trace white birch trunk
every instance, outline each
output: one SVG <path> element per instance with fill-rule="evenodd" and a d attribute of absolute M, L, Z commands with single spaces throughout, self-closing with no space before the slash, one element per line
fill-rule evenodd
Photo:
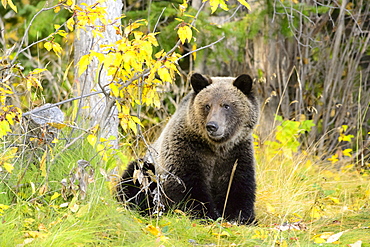
<path fill-rule="evenodd" d="M 80 102 L 80 107 L 78 115 L 82 120 L 87 122 L 89 127 L 99 124 L 101 137 L 108 138 L 112 136 L 116 137 L 116 141 L 112 143 L 116 147 L 118 143 L 118 126 L 119 122 L 117 114 L 117 110 L 114 104 L 114 100 L 110 99 L 102 93 L 82 99 Z M 114 43 L 122 37 L 116 33 L 116 31 L 112 25 L 107 25 L 103 34 L 103 38 L 98 36 L 93 37 L 90 27 L 86 27 L 86 31 L 80 30 L 79 36 L 76 36 L 74 44 L 74 59 L 76 65 L 82 56 L 88 54 L 92 50 L 97 52 L 101 52 L 100 45 L 105 44 Z M 88 69 L 80 76 L 78 76 L 78 67 L 75 68 L 75 95 L 79 96 L 88 94 L 94 91 L 98 91 L 102 90 L 102 86 L 106 85 L 112 80 L 103 70 L 99 74 L 98 60 L 94 58 L 88 67 Z M 118 0 L 107 0 L 99 6 L 106 7 L 108 24 L 113 22 L 115 19 L 120 17 L 122 13 L 122 1 Z M 77 0 L 77 4 L 79 5 L 84 2 L 89 6 L 96 3 L 98 0 Z M 120 19 L 113 25 L 120 26 Z"/>

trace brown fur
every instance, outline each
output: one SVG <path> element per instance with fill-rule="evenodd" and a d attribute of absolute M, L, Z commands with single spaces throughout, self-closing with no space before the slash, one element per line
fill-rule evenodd
<path fill-rule="evenodd" d="M 193 74 L 190 79 L 193 89 L 181 102 L 176 112 L 167 124 L 160 136 L 147 153 L 144 159 L 147 163 L 154 164 L 156 174 L 161 178 L 162 200 L 167 206 L 174 205 L 181 205 L 185 208 L 191 208 L 194 213 L 200 216 L 205 215 L 214 219 L 222 215 L 232 169 L 236 164 L 236 170 L 233 178 L 226 209 L 224 213 L 225 218 L 232 220 L 238 220 L 243 223 L 251 223 L 254 219 L 255 184 L 253 143 L 252 132 L 257 122 L 259 111 L 259 107 L 252 88 L 252 79 L 246 75 L 242 75 L 237 78 L 223 77 L 214 77 L 208 78 L 198 74 Z M 125 190 L 126 184 L 121 184 L 120 190 Z M 124 174 L 124 178 L 131 174 Z"/>

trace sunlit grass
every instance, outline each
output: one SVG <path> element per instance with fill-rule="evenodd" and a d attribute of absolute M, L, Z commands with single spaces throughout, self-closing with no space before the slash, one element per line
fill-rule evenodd
<path fill-rule="evenodd" d="M 13 173 L 2 177 L 0 185 L 1 190 L 0 199 L 0 233 L 0 246 L 315 246 L 327 242 L 325 231 L 328 236 L 345 231 L 337 242 L 343 245 L 352 244 L 359 240 L 363 242 L 362 247 L 370 242 L 367 232 L 370 225 L 370 214 L 369 210 L 370 196 L 369 172 L 363 169 L 359 169 L 344 158 L 334 165 L 329 161 L 315 156 L 312 152 L 306 151 L 292 152 L 288 146 L 260 142 L 256 148 L 257 169 L 256 174 L 258 186 L 256 207 L 258 226 L 239 226 L 220 220 L 213 222 L 190 219 L 186 212 L 176 211 L 167 213 L 160 217 L 145 217 L 120 205 L 111 194 L 112 180 L 116 175 L 110 175 L 112 165 L 122 168 L 129 154 L 125 147 L 107 160 L 86 141 L 81 141 L 58 155 L 57 159 L 52 159 L 51 151 L 47 164 L 48 177 L 43 177 L 37 160 L 29 163 L 16 164 Z M 82 159 L 87 160 L 94 171 L 93 181 L 88 182 L 86 198 L 82 200 L 78 190 L 64 198 L 61 182 L 63 178 L 68 179 L 76 171 L 77 161 Z M 53 156 L 64 147 L 56 145 L 53 149 Z M 47 190 L 43 191 L 43 185 L 47 185 Z M 20 157 L 16 162 L 24 162 Z"/>

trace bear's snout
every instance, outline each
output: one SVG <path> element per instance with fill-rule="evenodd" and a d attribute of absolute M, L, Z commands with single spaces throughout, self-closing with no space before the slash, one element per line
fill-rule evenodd
<path fill-rule="evenodd" d="M 222 141 L 225 137 L 225 129 L 223 125 L 216 121 L 209 121 L 206 125 L 205 127 L 207 131 L 208 137 L 212 140 L 218 142 Z"/>
<path fill-rule="evenodd" d="M 218 124 L 214 121 L 211 121 L 207 123 L 206 126 L 207 131 L 212 135 L 214 133 L 216 133 L 219 128 Z"/>

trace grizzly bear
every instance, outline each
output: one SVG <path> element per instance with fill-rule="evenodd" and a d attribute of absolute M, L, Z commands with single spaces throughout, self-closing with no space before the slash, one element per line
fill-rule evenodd
<path fill-rule="evenodd" d="M 248 75 L 243 74 L 236 78 L 226 77 L 207 77 L 195 72 L 189 79 L 193 89 L 180 103 L 175 113 L 169 121 L 156 141 L 148 150 L 144 158 L 130 163 L 117 187 L 117 196 L 120 201 L 134 203 L 142 210 L 150 210 L 155 205 L 159 204 L 165 207 L 175 207 L 190 211 L 196 217 L 216 219 L 220 217 L 243 224 L 250 224 L 255 220 L 254 207 L 256 186 L 255 177 L 255 165 L 252 132 L 257 123 L 259 115 L 259 105 L 252 86 L 253 82 L 252 78 Z"/>

